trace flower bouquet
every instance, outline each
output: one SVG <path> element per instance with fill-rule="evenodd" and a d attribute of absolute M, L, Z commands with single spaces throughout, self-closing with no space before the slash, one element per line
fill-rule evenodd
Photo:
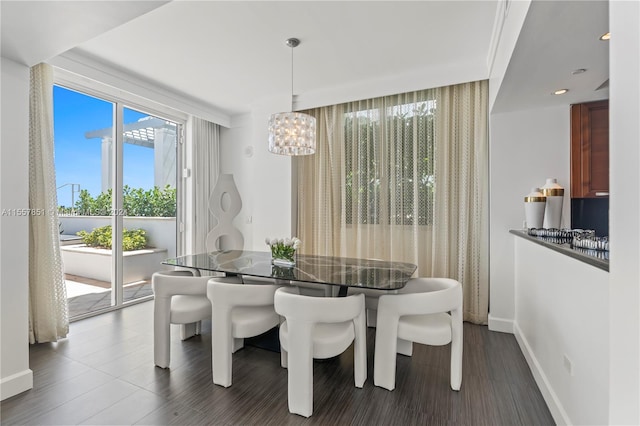
<path fill-rule="evenodd" d="M 290 238 L 280 239 L 274 239 L 266 238 L 265 240 L 266 244 L 270 247 L 272 255 L 272 264 L 280 266 L 291 266 L 295 265 L 295 253 L 302 241 L 295 237 Z"/>

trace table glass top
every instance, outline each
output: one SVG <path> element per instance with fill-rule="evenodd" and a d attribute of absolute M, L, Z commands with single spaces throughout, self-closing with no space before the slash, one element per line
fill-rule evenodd
<path fill-rule="evenodd" d="M 251 276 L 313 283 L 387 290 L 401 289 L 411 277 L 416 269 L 416 265 L 402 262 L 309 255 L 296 255 L 296 264 L 291 267 L 276 266 L 271 263 L 271 252 L 231 250 L 188 255 L 165 260 L 162 263 L 167 265 Z"/>

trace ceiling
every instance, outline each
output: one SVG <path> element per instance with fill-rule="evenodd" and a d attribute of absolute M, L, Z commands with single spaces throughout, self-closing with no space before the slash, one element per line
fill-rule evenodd
<path fill-rule="evenodd" d="M 121 25 L 78 43 L 72 52 L 186 96 L 197 99 L 231 115 L 251 111 L 254 105 L 264 100 L 291 93 L 291 50 L 283 42 L 290 37 L 298 37 L 302 44 L 294 50 L 294 90 L 296 94 L 318 93 L 337 87 L 350 87 L 402 78 L 406 75 L 429 74 L 435 66 L 448 70 L 456 67 L 468 69 L 469 75 L 488 77 L 487 60 L 498 0 L 466 1 L 282 1 L 181 1 L 177 0 L 142 12 L 137 2 L 122 1 L 106 3 L 118 4 L 118 9 L 141 13 L 136 19 L 123 18 Z M 98 9 L 89 22 L 83 10 L 73 11 L 66 7 L 48 11 L 50 23 L 64 16 L 65 31 L 83 31 L 105 13 Z M 2 20 L 15 22 L 10 32 L 20 28 L 34 28 L 38 38 L 47 40 L 46 32 L 33 23 L 36 2 L 22 2 L 35 5 L 30 13 L 23 7 L 8 16 L 2 0 Z M 18 37 L 11 40 L 19 46 L 9 50 L 4 42 L 6 28 L 2 26 L 3 51 L 24 50 Z M 426 81 L 413 89 L 425 88 Z M 51 2 L 76 4 L 81 2 Z M 95 2 L 84 2 L 88 7 Z"/>
<path fill-rule="evenodd" d="M 609 30 L 608 23 L 608 1 L 533 1 L 530 7 L 495 103 L 491 112 L 502 112 L 572 104 L 609 98 L 609 87 L 597 90 L 609 77 L 609 42 L 602 41 L 598 38 Z M 551 94 L 555 89 L 569 89 L 567 94 L 556 96 Z M 587 69 L 584 73 L 573 75 L 575 69 Z"/>
<path fill-rule="evenodd" d="M 110 1 L 11 1 L 1 0 L 0 4 L 1 52 L 3 56 L 23 64 L 31 66 L 47 60 L 92 38 L 122 24 L 166 3 L 168 1 L 143 1 L 129 2 L 123 7 L 123 3 Z"/>
<path fill-rule="evenodd" d="M 285 38 L 298 37 L 302 44 L 294 50 L 294 93 L 312 105 L 383 95 L 488 77 L 498 0 L 440 1 L 283 1 L 75 1 L 2 1 L 1 7 L 2 55 L 28 65 L 50 60 L 63 53 L 83 57 L 108 69 L 116 70 L 188 99 L 194 99 L 230 116 L 250 112 L 263 101 L 289 94 L 291 89 L 291 51 L 284 43 Z M 608 75 L 608 48 L 604 42 L 591 43 L 593 34 L 602 34 L 608 20 L 606 2 L 536 1 L 532 4 L 494 108 L 501 111 L 525 108 L 530 105 L 551 105 L 591 93 Z M 563 101 L 549 95 L 550 91 L 561 86 L 571 89 Z M 587 67 L 588 73 L 571 77 L 570 70 Z"/>

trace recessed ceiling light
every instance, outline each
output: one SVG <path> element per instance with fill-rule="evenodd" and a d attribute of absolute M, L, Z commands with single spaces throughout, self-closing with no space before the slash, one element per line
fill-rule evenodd
<path fill-rule="evenodd" d="M 580 69 L 576 69 L 572 71 L 572 75 L 575 75 L 583 73 L 587 71 L 587 70 L 583 68 L 578 68 Z"/>
<path fill-rule="evenodd" d="M 568 92 L 568 89 L 560 89 L 555 91 L 551 94 L 557 95 L 561 95 L 564 94 Z"/>
<path fill-rule="evenodd" d="M 598 39 L 605 41 L 611 40 L 610 39 L 610 32 L 608 32 L 604 34 Z"/>

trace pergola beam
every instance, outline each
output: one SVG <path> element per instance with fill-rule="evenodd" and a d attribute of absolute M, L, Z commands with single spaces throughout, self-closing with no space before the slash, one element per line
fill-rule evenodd
<path fill-rule="evenodd" d="M 174 124 L 158 118 L 153 117 L 132 123 L 125 124 L 123 127 L 124 143 L 127 143 L 152 148 L 153 146 L 155 135 L 155 129 L 164 128 L 172 128 L 176 126 Z M 85 138 L 88 139 L 101 138 L 99 139 L 111 138 L 113 134 L 112 126 L 108 128 L 101 129 L 85 132 Z"/>

